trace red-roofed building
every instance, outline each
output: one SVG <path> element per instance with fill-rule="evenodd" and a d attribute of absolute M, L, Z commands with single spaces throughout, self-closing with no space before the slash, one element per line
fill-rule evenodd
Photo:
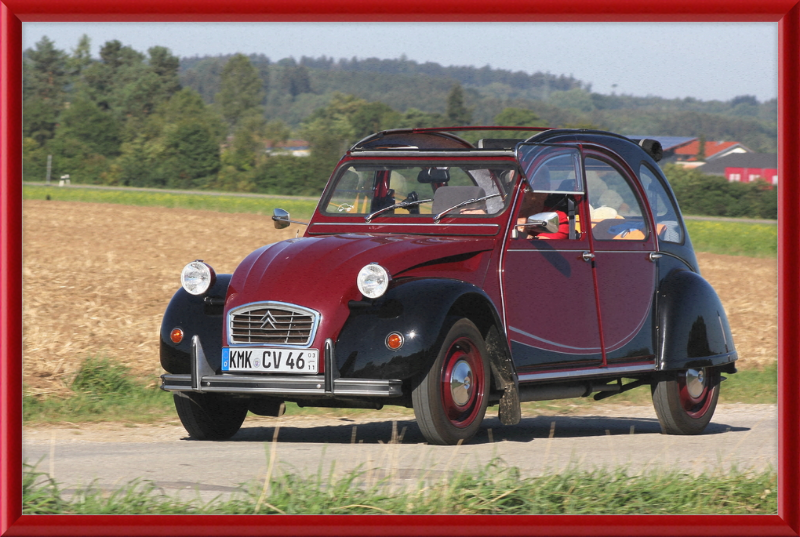
<path fill-rule="evenodd" d="M 691 167 L 698 166 L 705 162 L 709 162 L 728 155 L 738 153 L 750 153 L 753 151 L 739 142 L 731 141 L 705 141 L 704 148 L 704 159 L 700 160 L 701 141 L 696 139 L 691 142 L 680 147 L 675 150 L 675 156 L 679 164 Z"/>

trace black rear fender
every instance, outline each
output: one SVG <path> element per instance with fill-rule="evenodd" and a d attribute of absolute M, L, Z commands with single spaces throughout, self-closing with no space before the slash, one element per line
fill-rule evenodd
<path fill-rule="evenodd" d="M 729 323 L 720 299 L 710 284 L 697 273 L 686 270 L 672 270 L 662 281 L 659 288 L 658 305 L 659 368 L 663 370 L 695 368 L 717 366 L 734 362 L 737 358 Z"/>

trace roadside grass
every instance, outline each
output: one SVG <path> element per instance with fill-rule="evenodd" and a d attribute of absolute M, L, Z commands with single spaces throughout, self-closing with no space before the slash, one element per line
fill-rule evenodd
<path fill-rule="evenodd" d="M 110 190 L 34 185 L 25 184 L 23 188 L 23 200 L 44 200 L 49 195 L 51 200 L 118 204 L 138 206 L 152 206 L 204 210 L 229 213 L 248 213 L 264 215 L 271 215 L 274 209 L 278 207 L 285 209 L 294 217 L 305 219 L 311 218 L 318 202 L 300 198 L 294 199 L 283 196 L 272 197 L 260 195 L 251 197 L 227 195 L 223 193 L 199 192 L 182 194 L 132 190 Z"/>
<path fill-rule="evenodd" d="M 634 475 L 624 468 L 581 470 L 574 467 L 538 477 L 522 477 L 519 470 L 496 459 L 478 470 L 452 472 L 438 480 L 422 478 L 415 484 L 401 489 L 387 478 L 371 483 L 374 473 L 363 469 L 336 478 L 333 474 L 309 476 L 286 474 L 271 477 L 268 483 L 251 482 L 227 499 L 219 497 L 207 502 L 197 498 L 190 500 L 168 495 L 153 482 L 136 480 L 112 492 L 91 485 L 64 495 L 56 482 L 30 465 L 25 465 L 23 480 L 23 514 L 635 514 L 773 514 L 777 512 L 777 475 L 773 469 L 758 472 L 718 471 L 695 476 L 657 469 Z"/>
<path fill-rule="evenodd" d="M 129 421 L 134 420 L 139 423 L 152 423 L 174 414 L 171 394 L 161 391 L 150 382 L 132 377 L 128 368 L 106 357 L 88 357 L 82 364 L 77 374 L 70 382 L 71 395 L 66 397 L 43 397 L 26 394 L 23 398 L 23 424 L 46 423 L 117 421 Z"/>
<path fill-rule="evenodd" d="M 777 241 L 778 225 L 731 222 L 686 220 L 686 226 L 693 245 L 696 251 L 737 256 L 762 257 L 777 257 L 778 239 Z"/>
<path fill-rule="evenodd" d="M 133 190 L 109 190 L 24 184 L 23 189 L 23 199 L 44 199 L 49 195 L 51 200 L 110 203 L 139 206 L 154 206 L 205 210 L 229 213 L 247 213 L 271 215 L 274 208 L 279 207 L 289 211 L 294 218 L 309 219 L 316 208 L 316 201 L 301 198 L 273 197 L 260 195 L 249 197 L 199 191 L 182 194 Z M 731 255 L 740 255 L 754 257 L 777 257 L 777 226 L 773 225 L 732 222 L 687 220 L 686 225 L 693 244 L 697 251 Z"/>
<path fill-rule="evenodd" d="M 41 397 L 28 394 L 23 397 L 23 424 L 44 424 L 107 422 L 152 423 L 177 420 L 171 394 L 157 388 L 158 379 L 138 379 L 131 376 L 128 368 L 106 357 L 89 357 L 83 363 L 78 373 L 70 383 L 72 394 L 67 397 Z M 762 370 L 741 370 L 733 375 L 727 375 L 721 390 L 720 403 L 775 404 L 777 400 L 777 366 L 773 365 Z M 593 406 L 609 404 L 652 405 L 649 387 L 645 386 L 596 402 L 592 397 L 522 403 L 523 413 L 527 415 L 556 413 L 568 414 L 589 409 Z M 379 411 L 364 409 L 302 408 L 293 403 L 286 403 L 286 415 L 333 416 L 379 416 Z M 386 407 L 394 414 L 413 417 L 413 410 L 401 407 Z M 490 407 L 489 415 L 497 411 Z"/>

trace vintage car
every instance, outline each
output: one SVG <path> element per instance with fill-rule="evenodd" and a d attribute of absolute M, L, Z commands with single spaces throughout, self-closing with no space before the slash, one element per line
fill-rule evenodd
<path fill-rule="evenodd" d="M 716 408 L 723 373 L 735 373 L 736 352 L 724 309 L 715 291 L 702 276 L 674 194 L 656 162 L 661 158 L 661 144 L 594 130 L 524 129 L 524 139 L 484 138 L 472 144 L 454 133 L 478 127 L 381 131 L 356 143 L 338 163 L 302 236 L 267 245 L 251 253 L 232 274 L 218 275 L 203 261 L 190 262 L 181 272 L 182 283 L 165 312 L 161 332 L 162 389 L 173 392 L 178 415 L 192 438 L 224 440 L 237 432 L 248 412 L 277 416 L 285 401 L 304 406 L 381 409 L 385 404 L 412 407 L 423 436 L 432 444 L 453 444 L 470 439 L 480 427 L 488 406 L 498 405 L 501 424 L 512 425 L 521 421 L 520 402 L 591 396 L 597 400 L 647 385 L 664 434 L 697 434 L 704 430 Z M 280 229 L 294 222 L 286 211 L 275 209 L 273 223 Z"/>

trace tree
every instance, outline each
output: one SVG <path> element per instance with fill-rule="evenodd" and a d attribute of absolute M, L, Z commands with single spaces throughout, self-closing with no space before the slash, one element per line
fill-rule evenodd
<path fill-rule="evenodd" d="M 49 102 L 39 97 L 32 97 L 24 101 L 23 128 L 23 135 L 28 138 L 35 140 L 41 146 L 48 140 L 54 137 L 58 118 L 59 109 L 53 106 L 53 102 Z"/>
<path fill-rule="evenodd" d="M 83 71 L 89 67 L 93 62 L 91 55 L 91 41 L 87 34 L 83 34 L 80 38 L 77 46 L 73 50 L 72 54 L 67 60 L 67 66 L 68 74 L 73 84 L 80 84 L 82 80 Z"/>
<path fill-rule="evenodd" d="M 731 99 L 730 104 L 731 108 L 735 108 L 737 106 L 741 104 L 745 104 L 754 106 L 758 106 L 758 101 L 756 96 L 750 95 L 741 95 L 735 97 Z"/>
<path fill-rule="evenodd" d="M 176 188 L 205 187 L 205 180 L 219 171 L 220 167 L 220 153 L 219 146 L 209 128 L 200 121 L 188 119 L 179 123 L 166 134 L 165 139 L 164 161 L 163 166 L 166 178 L 166 186 Z"/>
<path fill-rule="evenodd" d="M 430 113 L 424 112 L 415 108 L 409 108 L 401 117 L 396 127 L 401 128 L 414 128 L 437 127 L 443 126 L 445 119 L 443 115 L 438 113 Z"/>
<path fill-rule="evenodd" d="M 123 46 L 119 40 L 112 40 L 104 44 L 100 50 L 100 56 L 102 61 L 111 71 L 115 75 L 122 67 L 134 65 L 140 63 L 144 60 L 144 55 L 135 50 L 129 46 Z"/>
<path fill-rule="evenodd" d="M 447 103 L 446 116 L 452 125 L 469 125 L 472 120 L 472 109 L 467 108 L 464 103 L 464 94 L 461 85 L 457 83 L 451 89 L 447 97 Z"/>
<path fill-rule="evenodd" d="M 291 135 L 291 130 L 283 121 L 276 119 L 267 123 L 264 129 L 264 137 L 271 147 L 274 147 L 279 144 L 288 140 Z"/>
<path fill-rule="evenodd" d="M 175 93 L 181 89 L 178 73 L 180 65 L 180 61 L 178 57 L 173 55 L 168 48 L 157 46 L 148 49 L 149 58 L 148 65 L 151 71 L 158 77 L 159 85 L 158 97 L 160 101 L 166 101 Z"/>
<path fill-rule="evenodd" d="M 706 160 L 706 135 L 700 132 L 700 136 L 697 140 L 697 160 L 703 161 Z"/>
<path fill-rule="evenodd" d="M 129 46 L 123 46 L 117 39 L 104 43 L 100 50 L 101 61 L 93 63 L 83 70 L 83 77 L 85 81 L 89 96 L 104 110 L 111 110 L 121 122 L 125 121 L 128 112 L 125 108 L 125 85 L 141 83 L 142 78 L 146 75 L 148 70 L 144 62 L 144 55 L 136 51 Z"/>
<path fill-rule="evenodd" d="M 362 138 L 376 132 L 397 126 L 401 118 L 400 114 L 384 103 L 378 101 L 365 104 L 354 113 L 350 119 L 356 138 Z"/>
<path fill-rule="evenodd" d="M 254 168 L 260 156 L 264 155 L 264 137 L 265 121 L 263 117 L 255 115 L 250 115 L 240 121 L 236 128 L 231 145 L 223 155 L 222 160 L 224 164 L 230 165 L 241 171 L 247 171 Z"/>
<path fill-rule="evenodd" d="M 91 153 L 107 156 L 115 156 L 119 153 L 120 139 L 120 125 L 110 113 L 102 111 L 87 95 L 79 94 L 73 100 L 70 106 L 61 113 L 59 120 L 60 126 L 55 138 L 71 138 L 79 141 L 85 145 Z"/>
<path fill-rule="evenodd" d="M 216 95 L 215 100 L 220 109 L 223 116 L 232 128 L 245 116 L 262 113 L 260 106 L 264 98 L 263 85 L 257 71 L 246 56 L 242 54 L 236 54 L 226 63 L 221 75 L 221 83 L 220 92 Z"/>
<path fill-rule="evenodd" d="M 543 120 L 533 111 L 526 109 L 511 107 L 507 107 L 494 118 L 494 124 L 500 126 L 533 127 L 546 127 L 547 123 Z"/>
<path fill-rule="evenodd" d="M 65 86 L 68 82 L 67 75 L 67 55 L 62 51 L 55 48 L 53 41 L 45 36 L 36 44 L 35 48 L 27 50 L 27 57 L 30 63 L 28 82 L 27 96 L 36 97 L 46 102 L 50 102 L 52 106 L 57 107 L 62 103 L 65 95 Z"/>
<path fill-rule="evenodd" d="M 301 65 L 286 65 L 282 67 L 280 78 L 280 86 L 282 91 L 291 95 L 293 98 L 303 93 L 311 93 L 311 88 L 310 77 L 306 67 Z"/>
<path fill-rule="evenodd" d="M 207 106 L 196 91 L 186 88 L 175 93 L 167 102 L 159 105 L 153 114 L 147 117 L 136 137 L 122 145 L 122 154 L 119 159 L 120 183 L 131 186 L 150 186 L 163 187 L 169 183 L 175 186 L 205 186 L 205 180 L 199 180 L 213 174 L 208 171 L 219 167 L 219 146 L 227 131 L 226 123 Z M 187 169 L 180 169 L 191 158 L 197 158 L 199 162 L 207 161 L 196 170 L 191 162 Z M 182 134 L 192 135 L 184 142 L 177 139 Z M 192 149 L 192 144 L 200 144 Z"/>
<path fill-rule="evenodd" d="M 555 91 L 551 93 L 548 102 L 553 105 L 562 108 L 574 109 L 584 112 L 590 112 L 595 109 L 595 105 L 590 93 L 585 90 L 578 88 L 574 88 L 567 91 Z"/>

